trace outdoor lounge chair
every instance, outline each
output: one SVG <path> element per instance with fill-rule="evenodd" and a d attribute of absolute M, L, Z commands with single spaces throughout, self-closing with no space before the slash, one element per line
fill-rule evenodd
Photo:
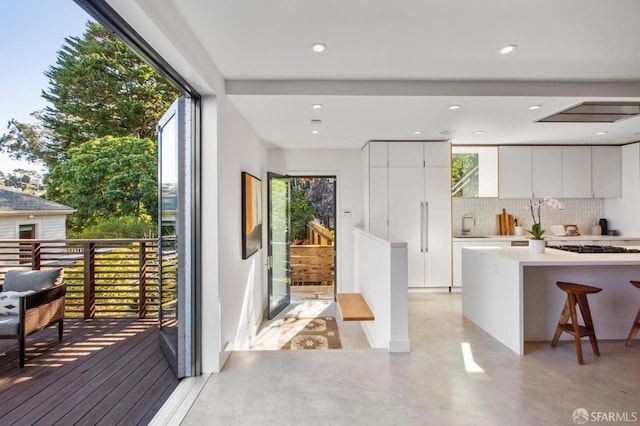
<path fill-rule="evenodd" d="M 26 337 L 51 325 L 58 324 L 58 339 L 62 340 L 65 306 L 66 284 L 63 279 L 63 268 L 29 271 L 11 270 L 6 272 L 4 282 L 0 287 L 0 339 L 18 339 L 19 345 L 19 362 L 20 368 L 24 368 Z"/>

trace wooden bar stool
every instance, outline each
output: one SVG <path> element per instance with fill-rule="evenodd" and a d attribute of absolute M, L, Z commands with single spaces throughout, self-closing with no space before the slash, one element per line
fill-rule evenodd
<path fill-rule="evenodd" d="M 628 337 L 626 341 L 626 346 L 631 346 L 631 344 L 636 335 L 640 329 L 640 309 L 639 309 L 634 322 L 631 329 Z M 640 288 L 640 281 L 630 281 L 632 285 L 633 285 L 638 288 Z"/>
<path fill-rule="evenodd" d="M 590 311 L 587 299 L 587 294 L 600 292 L 603 289 L 586 285 L 563 282 L 557 282 L 556 285 L 568 295 L 562 312 L 552 341 L 550 346 L 555 347 L 562 332 L 566 332 L 574 336 L 578 360 L 579 364 L 584 364 L 580 339 L 585 336 L 589 337 L 593 351 L 598 356 L 600 356 Z M 576 307 L 578 303 L 584 322 L 584 326 L 579 325 Z M 567 323 L 570 318 L 572 323 Z"/>

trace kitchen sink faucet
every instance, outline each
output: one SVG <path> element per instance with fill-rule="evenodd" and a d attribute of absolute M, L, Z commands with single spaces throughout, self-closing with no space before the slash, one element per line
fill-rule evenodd
<path fill-rule="evenodd" d="M 474 217 L 469 215 L 465 215 L 462 219 L 462 234 L 465 235 L 469 234 L 471 230 L 471 225 L 475 226 L 476 222 Z"/>

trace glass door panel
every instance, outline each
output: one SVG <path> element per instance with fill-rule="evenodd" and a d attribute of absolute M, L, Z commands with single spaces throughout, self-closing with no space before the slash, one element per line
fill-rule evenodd
<path fill-rule="evenodd" d="M 192 284 L 184 259 L 188 258 L 190 235 L 187 231 L 189 224 L 185 196 L 187 192 L 185 174 L 186 165 L 185 99 L 180 97 L 172 105 L 159 122 L 158 128 L 159 154 L 159 210 L 158 214 L 159 242 L 158 254 L 159 264 L 159 276 L 158 281 L 160 305 L 159 310 L 160 331 L 159 336 L 160 344 L 177 377 L 191 376 L 192 355 L 191 342 L 191 307 L 189 302 Z"/>
<path fill-rule="evenodd" d="M 272 173 L 268 173 L 268 295 L 269 299 L 268 318 L 272 319 L 290 303 L 290 220 L 289 216 L 290 184 L 290 178 Z"/>

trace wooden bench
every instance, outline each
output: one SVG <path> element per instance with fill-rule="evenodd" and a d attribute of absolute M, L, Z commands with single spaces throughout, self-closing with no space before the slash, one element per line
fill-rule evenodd
<path fill-rule="evenodd" d="M 339 293 L 336 295 L 339 308 L 343 321 L 369 321 L 375 319 L 373 314 L 363 297 L 360 293 Z"/>

